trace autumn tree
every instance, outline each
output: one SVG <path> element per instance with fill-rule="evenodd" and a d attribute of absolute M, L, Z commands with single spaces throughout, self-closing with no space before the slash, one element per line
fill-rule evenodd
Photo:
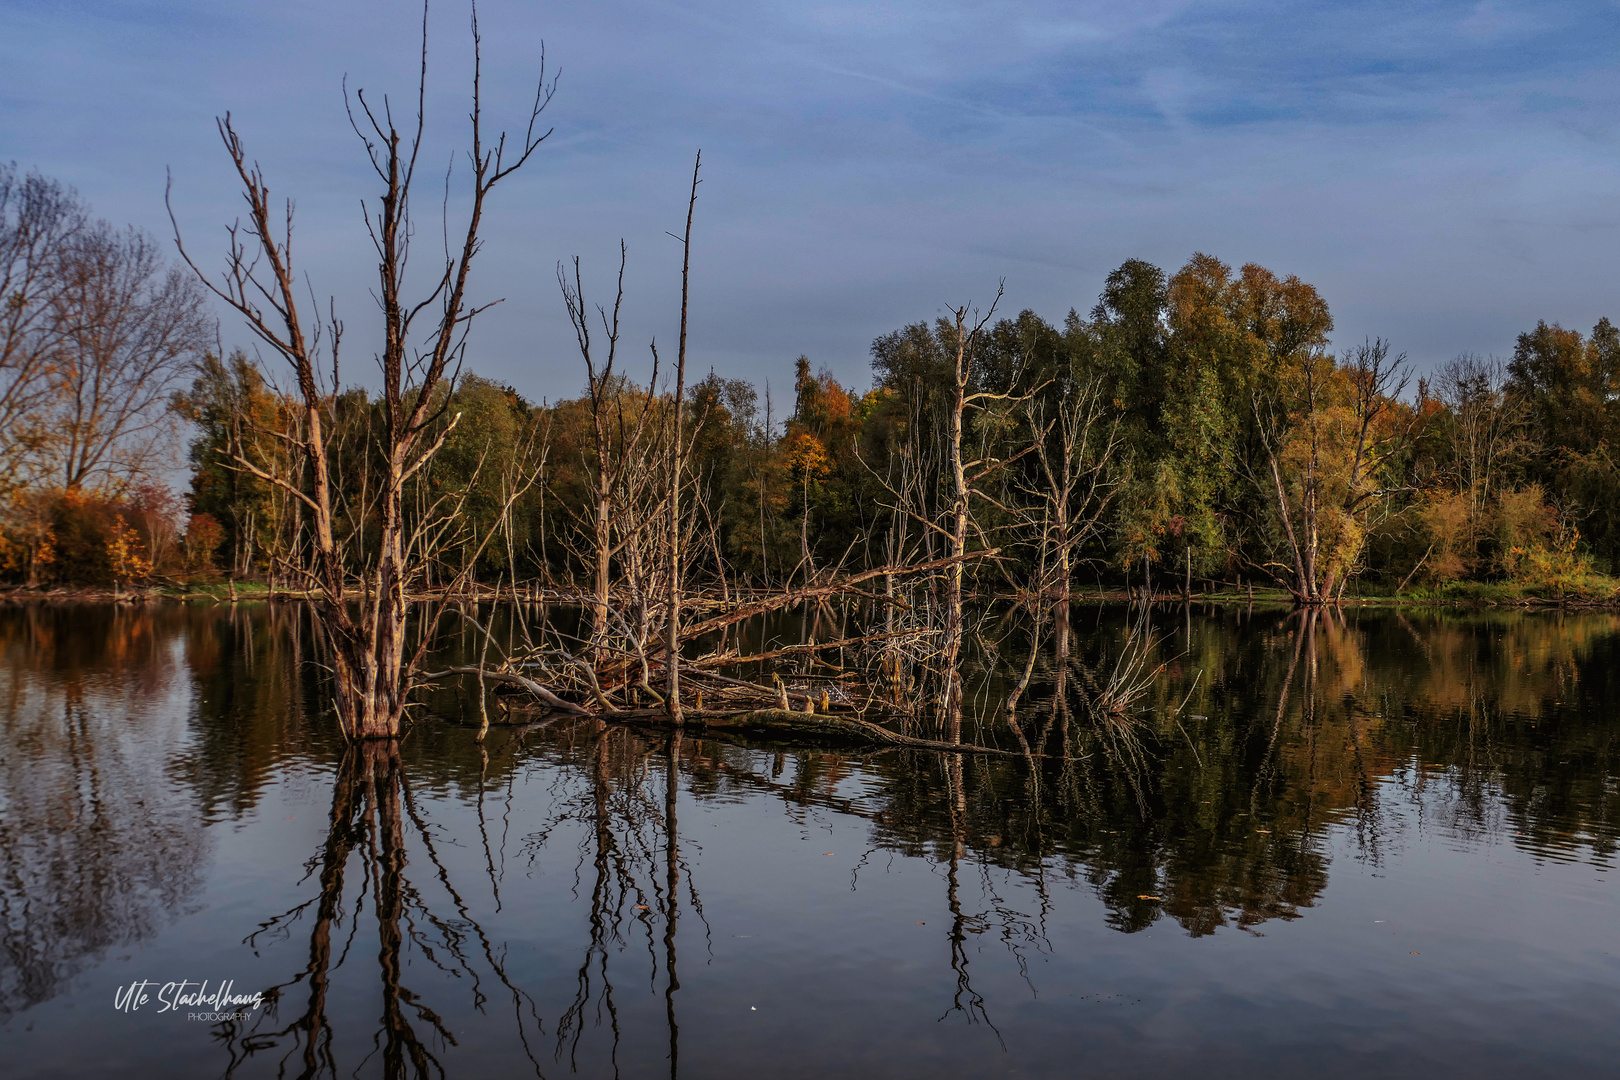
<path fill-rule="evenodd" d="M 272 559 L 279 538 L 286 539 L 287 522 L 282 520 L 296 505 L 276 483 L 262 478 L 261 473 L 294 482 L 286 437 L 290 432 L 293 402 L 275 391 L 258 368 L 240 349 L 223 359 L 210 351 L 199 364 L 189 390 L 174 396 L 173 409 L 193 430 L 189 451 L 191 465 L 190 502 L 192 513 L 206 515 L 220 527 L 221 552 L 208 551 L 209 560 L 219 553 L 234 576 L 249 575 L 257 559 Z M 251 471 L 237 463 L 243 458 L 252 463 Z"/>

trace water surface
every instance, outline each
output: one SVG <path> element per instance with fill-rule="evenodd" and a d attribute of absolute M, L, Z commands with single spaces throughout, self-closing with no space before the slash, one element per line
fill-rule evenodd
<path fill-rule="evenodd" d="M 1620 824 L 1620 618 L 1604 615 L 1354 611 L 1308 618 L 1282 611 L 1165 608 L 1153 614 L 1165 667 L 1126 728 L 1099 725 L 1058 691 L 1052 659 L 1042 652 L 1017 720 L 1039 759 L 989 759 L 904 751 L 852 755 L 664 736 L 578 720 L 474 734 L 443 719 L 468 703 L 443 694 L 398 747 L 346 750 L 320 705 L 318 653 L 297 607 L 28 607 L 0 612 L 0 1027 L 7 1076 L 1066 1076 L 1608 1076 L 1620 1046 L 1620 907 L 1611 872 Z M 980 624 L 999 664 L 973 687 L 975 739 L 1014 743 L 990 706 L 1024 667 L 1030 627 L 999 615 Z M 243 1019 L 221 1021 L 205 1007 L 162 1010 L 163 984 L 202 981 L 268 996 Z M 1120 647 L 1126 612 L 1076 608 L 1074 654 L 1095 669 Z M 147 1004 L 117 1009 L 119 991 L 146 982 Z"/>

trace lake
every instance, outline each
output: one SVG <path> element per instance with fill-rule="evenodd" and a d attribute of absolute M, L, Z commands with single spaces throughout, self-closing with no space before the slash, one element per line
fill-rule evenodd
<path fill-rule="evenodd" d="M 0 611 L 0 1045 L 7 1077 L 525 1076 L 1242 1077 L 1612 1075 L 1620 1045 L 1620 897 L 1613 874 L 1620 821 L 1620 618 L 1612 614 L 1355 609 L 1312 616 L 1275 608 L 1169 606 L 1152 611 L 1153 675 L 1127 722 L 1105 722 L 1071 705 L 1042 652 L 1016 717 L 1034 756 L 989 758 L 908 749 L 856 754 L 662 734 L 573 718 L 477 733 L 446 718 L 473 707 L 447 690 L 398 745 L 346 749 L 320 703 L 318 648 L 299 606 L 23 606 Z M 1030 653 L 1026 620 L 985 616 L 966 738 L 1015 746 L 998 704 Z M 1122 608 L 1074 607 L 1074 680 L 1108 670 L 1135 615 Z"/>

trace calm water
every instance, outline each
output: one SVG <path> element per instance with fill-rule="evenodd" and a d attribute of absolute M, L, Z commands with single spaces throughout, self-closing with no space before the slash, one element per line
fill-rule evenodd
<path fill-rule="evenodd" d="M 1620 823 L 1620 617 L 1350 612 L 1309 621 L 1281 612 L 1162 609 L 1155 617 L 1168 667 L 1142 702 L 1140 728 L 1112 730 L 1056 706 L 1049 662 L 1041 660 L 1019 720 L 1048 755 L 1038 764 L 897 751 L 862 756 L 660 737 L 583 721 L 493 732 L 481 748 L 468 728 L 424 718 L 398 748 L 346 753 L 321 712 L 307 629 L 292 608 L 76 608 L 0 611 L 0 1071 L 11 1077 L 420 1076 L 1490 1076 L 1613 1075 L 1620 1038 L 1620 897 L 1612 872 Z M 164 983 L 202 982 L 268 996 L 242 1020 L 191 1019 L 208 1006 L 164 1008 Z M 1118 649 L 1125 613 L 1076 609 L 1076 654 L 1092 663 Z M 1027 627 L 986 622 L 1006 667 L 1022 670 Z M 1006 728 L 985 723 L 974 737 L 1011 744 Z M 149 1000 L 134 1007 L 119 992 L 145 980 Z"/>

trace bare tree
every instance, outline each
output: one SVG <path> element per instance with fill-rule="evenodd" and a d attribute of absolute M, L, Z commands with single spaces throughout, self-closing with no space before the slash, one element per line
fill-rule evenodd
<path fill-rule="evenodd" d="M 1434 380 L 1436 395 L 1446 407 L 1451 436 L 1447 441 L 1449 479 L 1454 489 L 1467 497 L 1471 528 L 1476 528 L 1503 481 L 1504 474 L 1530 450 L 1524 431 L 1529 411 L 1521 398 L 1506 392 L 1507 372 L 1502 360 L 1465 353 L 1442 365 Z"/>
<path fill-rule="evenodd" d="M 615 371 L 627 252 L 621 240 L 621 259 L 612 314 L 598 305 L 595 313 L 607 338 L 607 357 L 599 360 L 593 346 L 590 308 L 586 301 L 579 257 L 574 258 L 572 282 L 564 266 L 558 265 L 558 279 L 586 368 L 593 456 L 588 465 L 591 478 L 591 503 L 585 524 L 587 551 L 580 554 L 591 570 L 591 644 L 594 651 L 604 649 L 611 626 L 609 606 L 612 585 L 611 570 L 615 558 L 635 529 L 624 529 L 623 509 L 638 501 L 645 478 L 640 466 L 647 455 L 646 446 L 655 434 L 653 406 L 658 364 L 655 350 L 647 391 L 638 395 L 623 376 Z"/>
<path fill-rule="evenodd" d="M 963 455 L 964 419 L 968 409 L 987 399 L 1011 396 L 986 392 L 970 392 L 974 377 L 973 367 L 984 337 L 983 330 L 993 317 L 1004 290 L 1003 283 L 985 314 L 975 321 L 970 319 L 968 305 L 952 309 L 955 349 L 953 375 L 948 406 L 946 444 L 950 502 L 946 535 L 948 556 L 954 561 L 945 569 L 944 628 L 941 651 L 944 717 L 952 742 L 959 742 L 963 690 L 959 662 L 963 637 L 963 589 L 973 497 L 988 498 L 976 488 L 980 481 L 1007 463 L 989 458 L 965 462 Z"/>
<path fill-rule="evenodd" d="M 673 430 L 671 435 L 668 486 L 668 601 L 666 643 L 667 688 L 666 707 L 671 720 L 678 726 L 683 721 L 680 691 L 680 665 L 679 660 L 682 570 L 681 555 L 683 525 L 680 509 L 686 447 L 684 441 L 683 418 L 687 344 L 691 235 L 701 161 L 701 150 L 695 159 L 685 232 L 682 241 L 683 253 L 681 309 L 675 391 L 673 401 Z"/>
<path fill-rule="evenodd" d="M 244 318 L 255 335 L 293 369 L 302 416 L 293 440 L 309 471 L 307 487 L 264 472 L 244 457 L 235 464 L 287 490 L 307 511 L 311 542 L 299 572 L 317 595 L 328 640 L 338 718 L 346 737 L 396 738 L 431 634 L 421 633 L 407 658 L 408 591 L 424 570 L 424 547 L 443 540 L 443 531 L 422 523 L 408 529 L 404 505 L 407 483 L 430 463 L 457 417 L 445 416 L 472 319 L 482 310 L 467 298 L 468 273 L 479 251 L 486 198 L 499 182 L 523 166 L 550 133 L 536 128 L 556 85 L 546 81 L 542 52 L 540 78 L 524 136 L 509 147 L 504 132 L 490 146 L 484 142 L 481 107 L 481 43 L 475 7 L 470 21 L 474 50 L 470 114 L 470 204 L 457 251 L 447 241 L 443 262 L 425 296 L 413 304 L 403 298 L 412 227 L 410 197 L 423 138 L 427 76 L 427 9 L 424 3 L 421 59 L 414 129 L 397 130 L 387 98 L 377 109 L 359 92 L 350 108 L 351 123 L 384 190 L 376 204 L 366 206 L 367 226 L 379 260 L 378 298 L 382 313 L 380 474 L 370 495 L 374 552 L 367 555 L 351 535 L 339 531 L 328 415 L 338 384 L 339 321 L 301 313 L 291 251 L 292 207 L 277 215 L 261 167 L 250 161 L 228 114 L 218 122 L 220 135 L 244 188 L 249 223 L 231 226 L 226 269 L 219 285 L 200 272 L 181 244 L 182 255 L 208 286 Z"/>
<path fill-rule="evenodd" d="M 72 191 L 36 173 L 20 176 L 15 164 L 0 164 L 0 486 L 14 490 L 35 479 L 40 464 L 39 453 L 51 433 L 44 414 L 55 389 L 55 370 L 63 345 L 58 297 L 62 285 L 65 249 L 87 224 L 87 210 Z"/>
<path fill-rule="evenodd" d="M 157 246 L 142 232 L 88 219 L 88 210 L 72 191 L 35 173 L 21 178 L 10 165 L 0 167 L 0 486 L 14 489 L 34 483 L 73 491 L 93 487 L 118 493 L 149 473 L 168 446 L 170 392 L 206 349 L 214 326 L 205 309 L 203 290 L 182 271 L 166 266 Z"/>
<path fill-rule="evenodd" d="M 45 450 L 64 488 L 74 490 L 90 486 L 119 487 L 148 472 L 161 450 L 170 421 L 170 395 L 208 347 L 215 325 L 205 309 L 203 288 L 181 269 L 166 266 L 153 240 L 135 229 L 117 230 L 103 221 L 80 230 L 65 247 L 54 318 L 60 330 L 51 439 Z"/>
<path fill-rule="evenodd" d="M 1026 490 L 1043 510 L 1037 563 L 1043 570 L 1038 590 L 1057 602 L 1066 602 L 1072 587 L 1074 552 L 1099 534 L 1105 514 L 1119 485 L 1109 468 L 1122 443 L 1118 415 L 1108 417 L 1100 386 L 1095 380 L 1063 382 L 1050 421 L 1044 401 L 1032 397 L 1024 406 L 1042 482 L 1038 488 Z"/>

